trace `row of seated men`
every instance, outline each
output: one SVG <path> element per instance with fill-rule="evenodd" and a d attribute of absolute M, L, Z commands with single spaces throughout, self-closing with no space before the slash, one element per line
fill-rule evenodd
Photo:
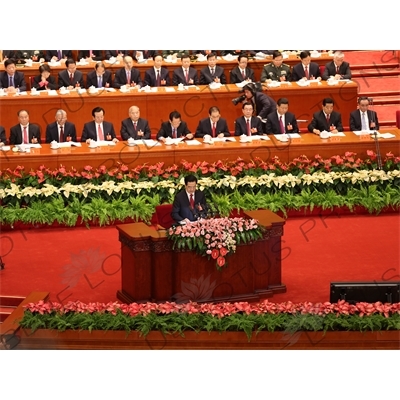
<path fill-rule="evenodd" d="M 239 136 L 244 135 L 249 136 L 267 134 L 279 134 L 300 132 L 295 115 L 289 111 L 289 101 L 285 98 L 280 98 L 276 104 L 271 98 L 270 111 L 265 121 L 255 111 L 257 104 L 254 98 L 255 94 L 267 96 L 263 93 L 250 92 L 251 96 L 247 97 L 246 88 L 242 106 L 243 115 L 235 120 L 234 135 Z M 218 107 L 214 106 L 209 109 L 209 116 L 200 120 L 194 133 L 182 119 L 180 114 L 177 110 L 170 112 L 168 121 L 162 123 L 155 138 L 163 142 L 168 138 L 181 138 L 192 139 L 196 137 L 201 138 L 207 135 L 211 137 L 221 137 L 230 136 L 231 132 L 226 119 L 222 118 Z M 92 110 L 92 121 L 85 123 L 83 129 L 80 140 L 87 143 L 91 141 L 108 140 L 118 142 L 113 123 L 105 120 L 105 110 L 101 107 L 97 107 Z M 311 122 L 308 126 L 308 131 L 317 135 L 324 131 L 335 133 L 343 131 L 343 126 L 340 112 L 334 111 L 334 102 L 330 97 L 322 100 L 322 109 L 314 114 Z M 18 124 L 10 128 L 9 144 L 18 144 L 41 143 L 41 130 L 39 125 L 29 123 L 29 112 L 21 109 L 18 113 Z M 151 131 L 148 121 L 141 117 L 139 107 L 132 105 L 129 109 L 129 116 L 121 122 L 120 137 L 124 140 L 132 139 L 137 140 L 151 138 Z M 55 122 L 46 126 L 45 143 L 71 141 L 77 142 L 77 137 L 75 125 L 67 120 L 67 114 L 65 110 L 58 110 L 55 115 Z M 363 130 L 379 130 L 379 122 L 376 112 L 369 109 L 369 99 L 361 96 L 358 100 L 358 109 L 351 112 L 349 122 L 350 130 L 356 131 Z M 4 128 L 0 126 L 0 144 L 4 146 L 7 142 Z"/>
<path fill-rule="evenodd" d="M 169 69 L 162 66 L 163 60 L 162 55 L 155 55 L 154 60 L 154 67 L 150 68 L 145 72 L 143 81 L 138 69 L 133 67 L 133 59 L 130 55 L 123 58 L 124 68 L 118 69 L 113 80 L 111 71 L 106 70 L 105 64 L 100 61 L 95 65 L 95 70 L 89 73 L 85 84 L 83 73 L 77 69 L 75 60 L 67 59 L 65 63 L 66 69 L 58 73 L 58 83 L 51 74 L 51 70 L 49 64 L 44 64 L 39 67 L 39 75 L 33 79 L 32 87 L 38 90 L 49 90 L 64 87 L 71 89 L 75 87 L 110 87 L 119 88 L 126 85 L 131 86 L 149 86 L 153 87 L 166 86 L 208 84 L 214 82 L 226 84 L 227 80 L 224 68 L 217 65 L 217 56 L 213 53 L 208 53 L 207 58 L 208 65 L 199 71 L 191 66 L 190 56 L 186 54 L 182 55 L 181 62 L 181 67 L 176 68 L 173 72 L 172 83 L 170 79 Z M 272 62 L 264 66 L 261 75 L 261 82 L 278 81 L 287 81 L 305 79 L 351 79 L 350 65 L 344 61 L 344 55 L 341 51 L 335 53 L 333 61 L 327 64 L 321 77 L 319 65 L 311 61 L 310 53 L 304 50 L 300 55 L 302 61 L 291 70 L 290 66 L 283 64 L 282 53 L 274 52 Z M 5 70 L 0 77 L 0 87 L 11 90 L 26 91 L 26 85 L 24 74 L 16 70 L 15 59 L 8 59 L 4 62 Z M 248 67 L 248 55 L 239 55 L 238 60 L 238 66 L 230 71 L 230 83 L 239 83 L 244 81 L 255 82 L 254 70 Z"/>

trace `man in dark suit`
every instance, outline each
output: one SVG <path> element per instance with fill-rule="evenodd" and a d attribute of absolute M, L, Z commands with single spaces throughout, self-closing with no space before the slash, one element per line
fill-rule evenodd
<path fill-rule="evenodd" d="M 266 129 L 266 133 L 269 134 L 297 133 L 298 133 L 298 127 L 296 119 L 294 114 L 288 112 L 289 106 L 289 101 L 285 98 L 280 98 L 277 102 L 277 108 L 276 112 L 273 112 L 267 116 Z"/>
<path fill-rule="evenodd" d="M 243 87 L 243 92 L 246 98 L 244 102 L 252 102 L 256 116 L 263 120 L 266 119 L 269 114 L 276 110 L 276 102 L 272 98 L 265 94 L 261 92 L 257 91 L 256 87 L 253 83 L 249 83 Z"/>
<path fill-rule="evenodd" d="M 297 64 L 293 67 L 291 79 L 293 81 L 298 81 L 302 79 L 307 80 L 311 80 L 320 78 L 321 74 L 320 73 L 320 69 L 318 64 L 314 62 L 311 62 L 311 56 L 309 51 L 302 51 L 300 54 L 301 63 Z"/>
<path fill-rule="evenodd" d="M 132 53 L 133 59 L 138 62 L 138 61 L 143 60 L 151 59 L 155 59 L 155 56 L 159 53 L 155 50 L 133 50 Z"/>
<path fill-rule="evenodd" d="M 183 137 L 189 139 L 193 139 L 193 135 L 188 128 L 186 122 L 181 120 L 181 114 L 177 111 L 172 111 L 169 116 L 169 121 L 162 123 L 159 131 L 157 135 L 157 139 L 164 142 L 167 137 L 174 138 L 178 138 Z"/>
<path fill-rule="evenodd" d="M 119 69 L 115 74 L 114 85 L 113 83 L 114 88 L 120 88 L 125 85 L 133 87 L 137 85 L 140 88 L 142 85 L 142 81 L 140 75 L 140 71 L 133 67 L 133 59 L 129 56 L 124 56 L 124 68 Z"/>
<path fill-rule="evenodd" d="M 191 63 L 189 54 L 184 54 L 181 59 L 182 66 L 174 70 L 173 74 L 172 85 L 177 87 L 181 83 L 184 85 L 198 85 L 199 83 L 198 74 L 196 69 L 190 66 Z"/>
<path fill-rule="evenodd" d="M 221 138 L 230 136 L 229 128 L 228 128 L 226 119 L 220 117 L 220 111 L 218 107 L 214 106 L 209 109 L 209 118 L 207 118 L 200 120 L 199 124 L 196 130 L 195 137 L 201 138 L 205 135 L 209 135 L 214 138 L 216 137 Z"/>
<path fill-rule="evenodd" d="M 82 58 L 88 61 L 88 62 L 95 61 L 102 61 L 103 59 L 103 51 L 101 50 L 80 50 L 78 54 L 78 60 L 81 60 Z"/>
<path fill-rule="evenodd" d="M 336 51 L 333 57 L 333 61 L 326 64 L 322 77 L 323 80 L 327 80 L 332 76 L 335 80 L 346 79 L 351 79 L 352 75 L 349 63 L 344 61 L 344 53 L 340 51 Z"/>
<path fill-rule="evenodd" d="M 244 135 L 248 136 L 257 135 L 263 135 L 263 130 L 262 123 L 260 118 L 253 116 L 254 110 L 252 102 L 246 102 L 248 103 L 243 103 L 242 108 L 243 116 L 236 119 L 235 124 L 235 136 L 239 136 Z"/>
<path fill-rule="evenodd" d="M 23 92 L 27 90 L 26 82 L 25 81 L 25 77 L 23 73 L 16 70 L 15 60 L 11 58 L 6 60 L 4 64 L 5 71 L 0 74 L 0 88 L 4 88 L 9 93 Z"/>
<path fill-rule="evenodd" d="M 339 112 L 333 111 L 334 105 L 333 99 L 329 98 L 324 98 L 322 110 L 313 114 L 313 118 L 311 122 L 308 126 L 309 132 L 314 133 L 318 135 L 323 131 L 331 132 L 333 133 L 342 132 L 343 128 L 341 119 L 341 115 Z"/>
<path fill-rule="evenodd" d="M 196 190 L 197 184 L 197 178 L 193 175 L 187 175 L 184 180 L 185 182 L 185 188 L 176 194 L 171 213 L 171 217 L 178 223 L 184 224 L 192 222 L 204 216 L 207 207 L 204 193 L 200 190 Z"/>
<path fill-rule="evenodd" d="M 5 128 L 2 126 L 0 126 L 0 147 L 8 143 L 7 142 L 5 131 Z"/>
<path fill-rule="evenodd" d="M 358 98 L 358 110 L 352 111 L 350 115 L 350 120 L 349 125 L 351 131 L 356 131 L 379 130 L 379 124 L 378 117 L 376 112 L 368 109 L 370 102 L 368 97 L 363 96 Z"/>
<path fill-rule="evenodd" d="M 23 109 L 23 110 L 18 111 L 19 124 L 11 127 L 10 132 L 10 144 L 14 145 L 21 144 L 34 144 L 41 143 L 41 137 L 40 127 L 35 124 L 30 124 L 29 119 L 29 115 L 28 111 Z"/>
<path fill-rule="evenodd" d="M 129 109 L 129 118 L 123 119 L 120 132 L 122 140 L 128 140 L 130 137 L 136 140 L 141 139 L 151 139 L 151 131 L 147 120 L 140 118 L 140 111 L 139 107 L 135 106 L 131 106 Z"/>
<path fill-rule="evenodd" d="M 96 87 L 97 88 L 107 88 L 112 86 L 112 81 L 111 72 L 107 70 L 106 69 L 105 64 L 102 62 L 97 62 L 95 66 L 95 70 L 90 72 L 87 74 L 87 78 L 86 87 L 88 88 L 92 86 Z"/>
<path fill-rule="evenodd" d="M 55 118 L 55 122 L 48 124 L 46 128 L 46 143 L 50 143 L 53 141 L 59 142 L 59 143 L 72 141 L 75 142 L 77 141 L 75 125 L 67 120 L 67 112 L 61 109 L 56 111 Z"/>
<path fill-rule="evenodd" d="M 253 69 L 252 69 L 247 66 L 248 60 L 248 56 L 245 54 L 241 54 L 238 58 L 238 66 L 231 70 L 230 75 L 230 84 L 239 83 L 243 81 L 247 81 L 251 82 L 255 81 L 254 73 Z"/>
<path fill-rule="evenodd" d="M 72 51 L 70 50 L 48 50 L 47 49 L 45 58 L 47 62 L 54 61 L 59 61 L 63 59 L 67 59 L 72 58 Z"/>
<path fill-rule="evenodd" d="M 60 88 L 64 87 L 69 90 L 75 89 L 73 88 L 78 87 L 84 88 L 84 84 L 83 75 L 81 71 L 77 70 L 75 60 L 71 59 L 67 59 L 65 63 L 67 69 L 59 72 L 58 77 L 58 83 Z"/>
<path fill-rule="evenodd" d="M 114 129 L 113 124 L 104 120 L 105 111 L 102 107 L 97 107 L 92 110 L 93 121 L 85 123 L 84 126 L 81 138 L 82 142 L 90 143 L 90 140 L 98 141 L 102 141 L 106 140 L 109 141 L 118 142 Z"/>
<path fill-rule="evenodd" d="M 227 82 L 224 70 L 222 67 L 216 65 L 216 61 L 217 62 L 215 53 L 208 53 L 207 58 L 208 66 L 203 68 L 200 72 L 200 84 L 206 85 L 214 82 L 224 84 L 228 83 Z"/>
<path fill-rule="evenodd" d="M 106 50 L 105 53 L 105 59 L 109 59 L 112 57 L 116 58 L 118 57 L 122 58 L 125 56 L 129 55 L 129 51 L 127 50 Z"/>
<path fill-rule="evenodd" d="M 148 69 L 145 73 L 144 82 L 144 86 L 158 87 L 163 86 L 170 86 L 170 82 L 169 73 L 168 69 L 162 66 L 163 59 L 161 55 L 157 55 L 154 59 L 154 67 Z"/>

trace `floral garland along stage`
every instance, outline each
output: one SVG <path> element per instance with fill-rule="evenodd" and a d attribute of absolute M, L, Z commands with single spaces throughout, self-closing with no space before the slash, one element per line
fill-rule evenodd
<path fill-rule="evenodd" d="M 103 303 L 95 303 L 69 302 L 64 305 L 53 302 L 41 301 L 24 305 L 25 312 L 20 324 L 25 329 L 56 329 L 62 331 L 69 329 L 140 331 L 144 336 L 153 330 L 160 330 L 165 333 L 183 332 L 187 330 L 202 331 L 244 331 L 250 340 L 252 332 L 267 331 L 271 332 L 278 331 L 353 331 L 400 330 L 400 303 L 389 304 L 375 303 L 359 303 L 352 305 L 342 300 L 335 303 L 294 303 L 290 302 L 274 303 L 265 300 L 257 304 L 244 302 L 226 303 L 208 303 L 200 304 L 191 302 L 182 304 L 170 303 L 140 303 L 122 304 L 117 302 Z"/>
<path fill-rule="evenodd" d="M 216 260 L 217 269 L 221 269 L 222 267 L 226 266 L 227 262 L 225 257 L 230 254 L 235 253 L 238 243 L 248 243 L 262 238 L 262 229 L 254 219 L 241 218 L 223 218 L 201 219 L 189 224 L 172 227 L 167 231 L 167 235 L 174 243 L 173 249 L 187 249 L 196 251 L 201 255 L 211 257 Z"/>

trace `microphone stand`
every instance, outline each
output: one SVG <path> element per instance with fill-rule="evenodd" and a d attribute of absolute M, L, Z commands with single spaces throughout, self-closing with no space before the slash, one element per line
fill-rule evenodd
<path fill-rule="evenodd" d="M 376 114 L 372 113 L 373 118 L 372 118 L 375 126 L 373 134 L 374 139 L 375 143 L 375 146 L 377 157 L 378 170 L 382 170 L 382 161 L 379 143 L 377 135 L 375 119 L 374 117 L 375 115 Z M 372 106 L 373 106 L 373 100 L 371 97 L 370 101 Z"/>

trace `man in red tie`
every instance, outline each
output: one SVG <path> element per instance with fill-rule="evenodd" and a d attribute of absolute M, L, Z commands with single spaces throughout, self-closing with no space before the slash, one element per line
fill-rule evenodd
<path fill-rule="evenodd" d="M 174 138 L 178 138 L 182 137 L 188 139 L 193 139 L 194 135 L 190 131 L 187 126 L 186 122 L 181 120 L 181 114 L 177 111 L 172 111 L 169 116 L 169 121 L 162 123 L 159 131 L 156 138 L 164 143 L 167 137 Z"/>
<path fill-rule="evenodd" d="M 129 118 L 124 119 L 121 124 L 120 135 L 121 133 L 122 140 L 127 140 L 131 138 L 135 140 L 147 139 L 151 139 L 151 131 L 147 120 L 140 117 L 140 110 L 138 106 L 131 106 L 129 109 Z"/>
<path fill-rule="evenodd" d="M 244 135 L 248 136 L 257 135 L 263 135 L 263 130 L 262 123 L 260 118 L 253 116 L 254 111 L 253 104 L 249 102 L 245 102 L 247 103 L 243 103 L 242 108 L 243 116 L 236 119 L 235 124 L 235 136 L 239 136 Z"/>
<path fill-rule="evenodd" d="M 292 76 L 292 81 L 307 80 L 311 80 L 316 79 L 321 80 L 320 69 L 318 64 L 314 62 L 311 62 L 311 55 L 309 51 L 302 51 L 300 54 L 301 63 L 297 64 L 293 67 Z"/>
<path fill-rule="evenodd" d="M 84 126 L 81 138 L 81 141 L 89 144 L 91 140 L 96 141 L 109 141 L 118 142 L 114 129 L 113 124 L 104 120 L 105 111 L 102 107 L 97 107 L 92 110 L 93 121 L 85 123 Z"/>
<path fill-rule="evenodd" d="M 247 66 L 248 62 L 248 56 L 245 54 L 240 54 L 238 58 L 238 66 L 232 69 L 230 73 L 230 83 L 232 84 L 236 83 L 240 83 L 243 81 L 254 82 L 255 80 L 254 73 L 253 69 L 252 69 Z"/>
<path fill-rule="evenodd" d="M 288 99 L 284 98 L 280 98 L 277 102 L 277 110 L 271 113 L 267 116 L 266 129 L 266 134 L 275 134 L 294 133 L 298 133 L 298 127 L 296 118 L 293 113 L 288 112 L 289 107 L 289 103 Z"/>
<path fill-rule="evenodd" d="M 197 184 L 197 177 L 193 175 L 187 175 L 184 180 L 185 182 L 185 188 L 176 194 L 173 204 L 171 216 L 177 223 L 184 224 L 189 223 L 206 216 L 206 212 L 207 208 L 205 196 L 203 192 L 199 190 L 196 190 Z"/>
<path fill-rule="evenodd" d="M 329 98 L 324 98 L 323 103 L 322 110 L 313 114 L 313 118 L 311 122 L 308 126 L 309 132 L 319 135 L 323 131 L 331 132 L 333 133 L 342 132 L 343 128 L 341 118 L 341 114 L 333 110 L 334 108 L 334 103 L 333 99 Z"/>
<path fill-rule="evenodd" d="M 344 61 L 344 53 L 340 51 L 336 51 L 333 57 L 333 61 L 326 64 L 325 69 L 322 75 L 323 80 L 333 79 L 337 80 L 344 79 L 351 79 L 352 75 L 349 63 Z"/>
<path fill-rule="evenodd" d="M 17 112 L 18 116 L 19 124 L 11 127 L 10 132 L 10 144 L 16 145 L 21 144 L 34 144 L 41 143 L 41 138 L 40 140 L 41 133 L 39 125 L 29 123 L 29 112 L 24 109 Z"/>
<path fill-rule="evenodd" d="M 175 69 L 173 73 L 172 86 L 177 86 L 181 83 L 186 86 L 191 85 L 196 85 L 199 83 L 197 70 L 191 66 L 190 56 L 187 54 L 183 54 L 181 59 L 182 65 L 181 67 Z"/>
<path fill-rule="evenodd" d="M 66 70 L 59 72 L 58 77 L 58 84 L 60 88 L 64 87 L 70 90 L 74 89 L 75 87 L 79 88 L 79 87 L 83 88 L 84 84 L 83 75 L 81 71 L 77 70 L 76 64 L 75 60 L 71 59 L 67 59 L 66 64 Z"/>
<path fill-rule="evenodd" d="M 162 66 L 163 59 L 161 55 L 157 55 L 154 59 L 154 66 L 145 72 L 144 82 L 144 86 L 156 87 L 165 86 L 169 86 L 170 84 L 169 73 L 168 69 Z"/>
<path fill-rule="evenodd" d="M 209 135 L 214 138 L 221 138 L 230 136 L 230 132 L 227 123 L 226 119 L 221 118 L 219 107 L 214 106 L 209 109 L 209 117 L 204 119 L 200 120 L 198 126 L 196 130 L 195 137 L 201 138 L 205 136 L 205 135 Z"/>

